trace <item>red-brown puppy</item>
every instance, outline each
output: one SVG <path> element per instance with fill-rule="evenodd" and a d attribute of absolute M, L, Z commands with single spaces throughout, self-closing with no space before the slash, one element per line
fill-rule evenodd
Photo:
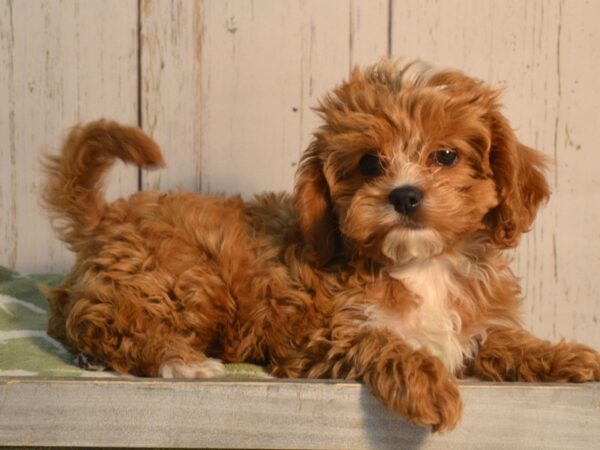
<path fill-rule="evenodd" d="M 361 379 L 383 403 L 412 422 L 440 430 L 453 428 L 461 416 L 461 402 L 455 377 L 467 374 L 486 380 L 577 381 L 600 380 L 600 354 L 586 346 L 562 342 L 556 346 L 536 338 L 522 328 L 519 318 L 519 285 L 501 251 L 516 246 L 521 234 L 527 231 L 549 191 L 543 173 L 544 157 L 519 142 L 499 109 L 497 91 L 457 71 L 438 70 L 420 61 L 399 67 L 385 61 L 362 72 L 356 69 L 347 81 L 323 99 L 319 109 L 323 122 L 300 162 L 294 194 L 263 194 L 246 203 L 239 198 L 210 197 L 194 193 L 141 192 L 108 205 L 102 195 L 102 177 L 116 158 L 149 169 L 163 164 L 158 146 L 141 131 L 102 120 L 72 130 L 60 155 L 48 158 L 46 200 L 60 236 L 77 255 L 77 262 L 63 284 L 51 294 L 49 333 L 76 351 L 121 373 L 169 377 L 205 377 L 222 373 L 222 362 L 246 361 L 263 365 L 275 376 Z"/>

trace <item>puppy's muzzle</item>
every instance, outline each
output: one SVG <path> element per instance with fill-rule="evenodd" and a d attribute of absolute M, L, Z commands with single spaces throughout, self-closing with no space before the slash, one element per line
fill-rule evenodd
<path fill-rule="evenodd" d="M 414 186 L 409 185 L 396 188 L 391 191 L 388 197 L 389 201 L 397 212 L 404 215 L 409 215 L 418 210 L 422 202 L 423 194 L 421 190 Z"/>

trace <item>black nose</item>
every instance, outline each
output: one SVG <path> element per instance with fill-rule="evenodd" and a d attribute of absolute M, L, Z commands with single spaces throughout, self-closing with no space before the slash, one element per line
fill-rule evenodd
<path fill-rule="evenodd" d="M 392 190 L 389 195 L 389 202 L 393 205 L 395 210 L 399 213 L 406 215 L 413 213 L 418 209 L 422 201 L 423 195 L 421 190 L 413 186 L 403 186 Z"/>

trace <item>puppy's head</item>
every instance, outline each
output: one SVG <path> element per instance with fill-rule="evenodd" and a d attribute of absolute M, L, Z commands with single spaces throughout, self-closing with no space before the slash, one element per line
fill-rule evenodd
<path fill-rule="evenodd" d="M 438 255 L 472 239 L 484 240 L 502 248 L 515 247 L 521 234 L 529 229 L 541 202 L 550 194 L 543 174 L 544 156 L 519 143 L 507 121 L 499 111 L 498 91 L 457 71 L 438 70 L 422 62 L 411 63 L 399 68 L 385 61 L 362 72 L 355 69 L 348 80 L 323 99 L 318 110 L 324 121 L 302 158 L 297 175 L 295 202 L 301 230 L 310 255 L 318 264 L 324 264 L 343 248 L 385 264 L 396 266 Z"/>

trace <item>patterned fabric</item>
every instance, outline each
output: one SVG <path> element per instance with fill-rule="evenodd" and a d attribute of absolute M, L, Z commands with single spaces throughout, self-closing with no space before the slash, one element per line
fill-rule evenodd
<path fill-rule="evenodd" d="M 114 373 L 106 371 L 100 372 L 83 370 L 75 364 L 75 357 L 65 349 L 61 343 L 49 337 L 46 333 L 48 306 L 44 291 L 59 284 L 62 278 L 59 274 L 48 274 L 22 275 L 0 266 L 0 376 L 51 376 L 74 377 L 113 377 Z M 225 376 L 237 378 L 264 378 L 268 376 L 260 367 L 248 364 L 227 364 Z"/>

